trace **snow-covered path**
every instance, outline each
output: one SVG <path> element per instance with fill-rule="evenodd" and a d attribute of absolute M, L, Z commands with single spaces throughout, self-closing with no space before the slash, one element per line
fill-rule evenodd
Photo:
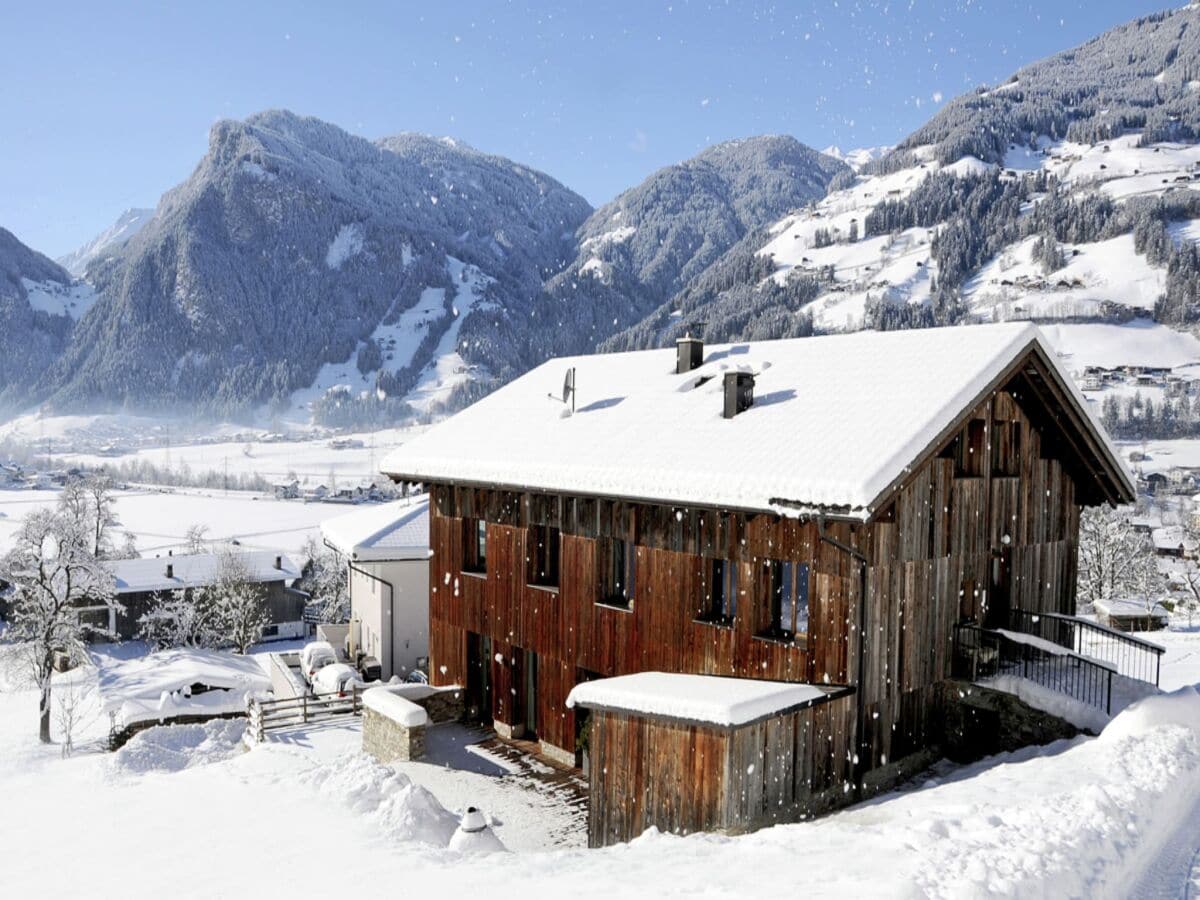
<path fill-rule="evenodd" d="M 1200 804 L 1196 804 L 1185 818 L 1182 824 L 1155 859 L 1147 866 L 1143 875 L 1130 894 L 1131 900 L 1197 900 L 1200 896 Z"/>

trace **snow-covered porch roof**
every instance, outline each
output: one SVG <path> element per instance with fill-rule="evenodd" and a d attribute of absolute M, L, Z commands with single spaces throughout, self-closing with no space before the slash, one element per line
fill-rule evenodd
<path fill-rule="evenodd" d="M 580 706 L 723 727 L 735 727 L 805 708 L 845 694 L 853 690 L 844 686 L 805 684 L 719 676 L 656 672 L 642 672 L 633 674 L 595 680 L 576 685 L 567 697 L 566 707 Z"/>

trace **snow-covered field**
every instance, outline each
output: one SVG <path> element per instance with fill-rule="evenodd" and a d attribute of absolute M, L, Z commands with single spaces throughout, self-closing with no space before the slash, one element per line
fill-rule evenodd
<path fill-rule="evenodd" d="M 389 429 L 371 433 L 339 435 L 337 439 L 354 445 L 336 450 L 328 438 L 280 441 L 252 440 L 197 444 L 179 444 L 141 449 L 131 453 L 113 456 L 90 453 L 62 452 L 55 457 L 60 465 L 99 466 L 107 464 L 117 466 L 128 460 L 146 461 L 163 470 L 188 471 L 194 474 L 225 473 L 232 475 L 258 475 L 272 482 L 296 478 L 303 486 L 324 483 L 328 486 L 331 476 L 346 486 L 380 478 L 379 465 L 388 452 L 422 429 Z"/>
<path fill-rule="evenodd" d="M 815 822 L 775 827 L 745 837 L 645 835 L 632 843 L 603 850 L 547 849 L 554 809 L 490 774 L 415 763 L 385 768 L 360 755 L 355 726 L 312 728 L 246 751 L 235 723 L 159 728 L 143 733 L 115 755 L 97 752 L 80 739 L 71 759 L 35 742 L 35 693 L 17 688 L 0 693 L 0 791 L 7 815 L 0 817 L 0 896 L 80 896 L 95 897 L 336 896 L 354 883 L 401 895 L 488 896 L 514 885 L 529 896 L 638 896 L 775 897 L 802 891 L 810 897 L 1079 897 L 1182 896 L 1200 831 L 1200 696 L 1191 688 L 1126 710 L 1102 735 L 1009 754 L 964 768 L 940 767 L 911 787 Z M 502 822 L 496 832 L 513 852 L 478 857 L 445 848 L 459 811 L 471 802 Z M 91 721 L 93 737 L 104 723 Z"/>
<path fill-rule="evenodd" d="M 310 536 L 319 537 L 319 525 L 322 520 L 347 512 L 346 505 L 276 500 L 272 497 L 248 492 L 190 489 L 156 489 L 145 488 L 115 492 L 116 546 L 123 545 L 125 531 L 136 536 L 138 552 L 151 556 L 182 545 L 189 526 L 199 523 L 208 527 L 207 539 L 215 542 L 236 539 L 248 549 L 276 549 L 288 552 L 298 552 Z M 12 491 L 0 490 L 0 555 L 9 549 L 24 517 L 37 509 L 51 507 L 58 503 L 58 491 Z"/>

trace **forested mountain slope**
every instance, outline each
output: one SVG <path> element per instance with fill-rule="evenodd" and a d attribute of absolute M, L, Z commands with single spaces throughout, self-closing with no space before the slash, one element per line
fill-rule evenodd
<path fill-rule="evenodd" d="M 1023 68 L 1004 84 L 956 98 L 894 150 L 835 180 L 829 196 L 748 236 L 647 318 L 604 342 L 608 350 L 667 343 L 687 329 L 716 340 L 793 336 L 817 330 L 905 327 L 1009 318 L 1119 322 L 1140 316 L 1181 328 L 1200 320 L 1200 266 L 1188 223 L 1200 217 L 1200 104 L 1200 9 L 1190 7 L 1128 23 L 1080 47 Z"/>

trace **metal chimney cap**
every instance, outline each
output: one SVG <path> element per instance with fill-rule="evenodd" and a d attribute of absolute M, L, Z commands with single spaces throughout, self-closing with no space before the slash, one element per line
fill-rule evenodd
<path fill-rule="evenodd" d="M 467 809 L 460 822 L 460 829 L 466 833 L 477 833 L 483 831 L 488 827 L 486 818 L 483 813 L 474 806 L 467 807 Z"/>

